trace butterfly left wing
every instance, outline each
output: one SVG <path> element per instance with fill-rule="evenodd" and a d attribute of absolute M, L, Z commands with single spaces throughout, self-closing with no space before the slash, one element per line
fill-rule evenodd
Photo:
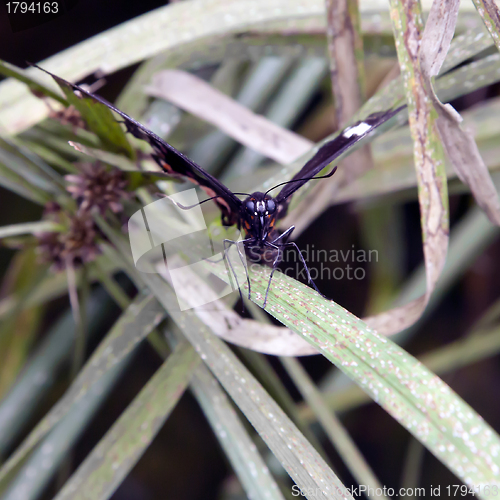
<path fill-rule="evenodd" d="M 276 197 L 276 203 L 286 206 L 286 200 L 296 191 L 343 153 L 378 127 L 394 116 L 405 107 L 405 105 L 395 109 L 376 113 L 369 115 L 366 119 L 346 128 L 334 139 L 323 145 L 318 151 L 285 186 Z"/>
<path fill-rule="evenodd" d="M 137 138 L 148 142 L 154 150 L 153 158 L 165 172 L 174 176 L 186 178 L 199 186 L 211 197 L 217 196 L 215 201 L 221 210 L 223 224 L 229 226 L 237 223 L 240 209 L 242 202 L 223 184 L 186 156 L 134 119 L 114 106 L 103 98 L 87 91 L 81 87 L 65 80 L 36 65 L 33 65 L 51 76 L 59 85 L 68 86 L 73 90 L 81 93 L 102 104 L 122 117 L 128 132 Z"/>

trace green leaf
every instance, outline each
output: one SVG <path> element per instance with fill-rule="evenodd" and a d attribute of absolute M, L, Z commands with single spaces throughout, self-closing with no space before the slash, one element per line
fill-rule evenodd
<path fill-rule="evenodd" d="M 57 101 L 65 106 L 68 106 L 68 102 L 60 95 L 29 77 L 19 68 L 4 61 L 0 60 L 0 74 L 1 74 L 7 77 L 11 77 L 27 85 L 33 92 L 40 93 Z"/>
<path fill-rule="evenodd" d="M 20 498 L 24 500 L 34 500 L 38 499 L 47 485 L 55 474 L 59 470 L 64 460 L 71 460 L 71 449 L 92 421 L 101 406 L 106 400 L 124 371 L 135 358 L 130 354 L 117 363 L 91 386 L 84 396 L 73 405 L 68 413 L 46 437 L 28 458 L 15 478 L 8 486 L 7 490 L 2 496 L 2 500 L 14 500 Z"/>
<path fill-rule="evenodd" d="M 319 494 L 334 498 L 353 498 L 344 486 L 318 453 L 305 438 L 272 398 L 267 394 L 251 374 L 226 345 L 210 331 L 210 326 L 202 323 L 193 310 L 178 312 L 177 300 L 171 288 L 156 276 L 149 274 L 143 276 L 148 287 L 168 311 L 170 315 L 182 329 L 185 336 L 196 349 L 212 372 L 248 419 L 291 477 L 308 498 L 317 498 Z"/>
<path fill-rule="evenodd" d="M 262 458 L 256 449 L 253 442 L 226 395 L 215 378 L 205 366 L 200 366 L 196 370 L 191 382 L 191 386 L 196 397 L 213 429 L 214 433 L 229 459 L 247 494 L 248 498 L 263 499 L 283 499 L 282 494 Z"/>
<path fill-rule="evenodd" d="M 0 400 L 11 386 L 24 364 L 38 329 L 39 323 L 41 318 L 42 308 L 36 306 L 25 310 L 23 314 L 19 314 L 19 308 L 13 308 L 7 318 L 0 322 Z M 37 284 L 43 277 L 46 271 L 45 267 L 39 265 L 37 256 L 34 248 L 27 248 L 16 253 L 9 264 L 9 268 L 0 287 L 5 294 L 15 294 L 21 298 L 25 298 L 31 288 Z"/>
<path fill-rule="evenodd" d="M 75 500 L 91 498 L 98 500 L 108 499 L 133 467 L 152 441 L 186 389 L 195 369 L 201 360 L 194 350 L 187 342 L 180 343 L 134 400 L 93 450 L 55 498 L 59 500 L 70 499 Z"/>
<path fill-rule="evenodd" d="M 377 492 L 383 492 L 383 487 L 351 437 L 336 415 L 327 407 L 323 398 L 318 389 L 298 360 L 293 358 L 281 358 L 281 361 L 303 397 L 310 405 L 317 417 L 329 439 L 358 483 L 367 487 L 366 496 L 370 499 L 388 499 L 385 495 Z"/>
<path fill-rule="evenodd" d="M 276 273 L 269 294 L 267 312 L 318 349 L 321 353 L 361 387 L 372 398 L 427 447 L 430 451 L 467 484 L 493 484 L 499 480 L 491 467 L 491 463 L 497 463 L 496 450 L 500 450 L 500 437 L 480 416 L 443 382 L 408 353 L 388 339 L 380 336 L 368 327 L 364 322 L 333 302 L 324 299 L 312 289 L 281 274 Z M 268 281 L 268 273 L 266 269 L 255 271 L 252 283 L 252 300 L 261 306 Z M 481 441 L 481 453 L 475 446 Z"/>
<path fill-rule="evenodd" d="M 165 316 L 164 310 L 160 307 L 155 298 L 139 296 L 122 315 L 96 350 L 80 372 L 77 378 L 65 394 L 43 419 L 39 421 L 35 428 L 17 449 L 0 470 L 0 489 L 9 476 L 12 470 L 16 468 L 39 442 L 68 411 L 76 401 L 80 400 L 93 384 L 108 370 L 127 355 L 142 339 L 150 333 Z"/>
<path fill-rule="evenodd" d="M 64 228 L 60 225 L 50 221 L 38 221 L 36 222 L 31 222 L 15 224 L 7 226 L 0 227 L 0 238 L 2 238 L 26 234 L 34 234 L 40 232 L 56 232 L 60 231 Z"/>
<path fill-rule="evenodd" d="M 123 130 L 108 107 L 84 94 L 76 95 L 71 84 L 63 79 L 55 75 L 51 75 L 60 87 L 66 96 L 69 103 L 73 105 L 78 110 L 89 127 L 100 139 L 104 147 L 113 152 L 124 154 L 129 158 L 134 159 L 135 154 Z"/>

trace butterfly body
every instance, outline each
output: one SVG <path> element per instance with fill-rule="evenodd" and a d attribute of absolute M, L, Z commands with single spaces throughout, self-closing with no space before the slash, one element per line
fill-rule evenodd
<path fill-rule="evenodd" d="M 236 226 L 245 232 L 244 246 L 246 254 L 252 261 L 270 265 L 272 267 L 264 302 L 265 307 L 273 274 L 282 258 L 284 249 L 291 246 L 295 248 L 305 268 L 309 283 L 317 290 L 311 278 L 306 264 L 296 244 L 288 241 L 294 229 L 294 225 L 280 233 L 276 228 L 277 222 L 286 214 L 291 195 L 310 180 L 331 177 L 335 171 L 336 167 L 327 175 L 317 175 L 334 160 L 360 140 L 398 113 L 405 106 L 373 114 L 343 130 L 333 139 L 322 146 L 291 180 L 281 183 L 264 193 L 254 192 L 242 200 L 222 183 L 186 156 L 141 124 L 102 98 L 43 69 L 39 68 L 53 77 L 60 86 L 71 88 L 80 99 L 87 96 L 110 109 L 122 117 L 128 132 L 137 138 L 149 142 L 154 152 L 153 157 L 159 166 L 170 175 L 187 179 L 202 188 L 221 210 L 221 219 L 224 226 Z M 268 192 L 280 186 L 284 186 L 277 196 L 271 197 Z M 225 243 L 234 244 L 238 247 L 237 242 L 225 240 Z M 250 299 L 250 282 L 247 274 L 247 280 Z"/>

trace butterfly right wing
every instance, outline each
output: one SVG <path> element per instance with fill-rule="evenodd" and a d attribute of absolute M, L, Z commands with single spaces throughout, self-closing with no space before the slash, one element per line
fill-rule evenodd
<path fill-rule="evenodd" d="M 215 201 L 221 210 L 223 224 L 229 226 L 237 223 L 242 202 L 227 187 L 182 153 L 169 144 L 143 125 L 111 104 L 103 98 L 87 91 L 81 87 L 65 80 L 36 65 L 33 65 L 51 76 L 58 84 L 68 86 L 74 91 L 81 93 L 104 105 L 122 117 L 128 132 L 138 139 L 147 141 L 154 150 L 153 157 L 157 163 L 166 173 L 176 177 L 185 178 L 198 185 L 206 192 L 209 197 L 216 197 Z"/>
<path fill-rule="evenodd" d="M 397 108 L 369 115 L 366 119 L 346 128 L 341 132 L 332 140 L 324 144 L 317 152 L 285 186 L 276 197 L 277 203 L 286 209 L 290 196 L 343 153 L 378 127 L 394 116 L 406 106 L 406 105 Z"/>

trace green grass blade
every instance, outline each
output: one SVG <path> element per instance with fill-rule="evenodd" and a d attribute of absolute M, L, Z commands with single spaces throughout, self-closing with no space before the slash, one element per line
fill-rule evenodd
<path fill-rule="evenodd" d="M 62 273 L 49 273 L 31 290 L 20 304 L 20 298 L 15 294 L 6 295 L 0 302 L 0 319 L 2 319 L 14 309 L 19 306 L 21 311 L 25 308 L 46 303 L 51 300 L 67 294 L 67 283 L 66 276 Z M 119 265 L 115 262 L 111 262 L 104 256 L 99 256 L 96 260 L 105 271 L 109 273 L 113 273 L 119 271 Z M 90 270 L 90 282 L 92 282 L 97 279 L 95 270 Z M 80 273 L 77 271 L 77 283 L 80 283 Z"/>
<path fill-rule="evenodd" d="M 201 360 L 192 347 L 186 342 L 179 344 L 155 374 L 77 470 L 55 498 L 59 500 L 70 499 L 74 500 L 90 498 L 97 500 L 108 499 L 126 476 L 152 441 L 186 389 L 195 369 Z"/>
<path fill-rule="evenodd" d="M 21 498 L 25 500 L 37 500 L 45 488 L 57 471 L 78 439 L 85 431 L 97 411 L 106 400 L 119 378 L 130 362 L 134 357 L 130 354 L 117 363 L 98 380 L 93 384 L 82 398 L 74 404 L 69 412 L 45 438 L 33 452 L 3 495 L 1 500 L 15 500 Z"/>
<path fill-rule="evenodd" d="M 317 417 L 328 437 L 352 475 L 359 484 L 368 487 L 366 495 L 369 499 L 388 500 L 385 495 L 376 493 L 384 491 L 382 485 L 345 428 L 337 417 L 326 405 L 319 391 L 305 370 L 296 358 L 281 358 L 281 361 L 303 397 L 307 401 Z"/>
<path fill-rule="evenodd" d="M 135 154 L 123 130 L 108 107 L 84 94 L 77 96 L 74 92 L 73 87 L 64 80 L 52 74 L 52 76 L 68 99 L 68 102 L 74 106 L 80 113 L 90 129 L 93 132 L 98 136 L 104 147 L 114 152 L 124 154 L 129 158 L 134 159 Z"/>
<path fill-rule="evenodd" d="M 124 357 L 147 335 L 151 332 L 154 328 L 164 317 L 165 313 L 153 297 L 143 297 L 139 296 L 122 315 L 82 369 L 77 378 L 65 394 L 49 412 L 37 425 L 0 470 L 0 486 L 11 472 L 31 451 L 39 442 L 70 409 L 74 403 L 80 400 L 93 384 L 97 382 L 103 374 Z"/>
<path fill-rule="evenodd" d="M 200 366 L 196 371 L 192 379 L 191 386 L 196 397 L 213 429 L 216 436 L 229 459 L 247 494 L 248 498 L 261 499 L 283 499 L 283 496 L 248 434 L 224 392 L 217 381 L 206 367 Z"/>
<path fill-rule="evenodd" d="M 208 327 L 201 322 L 193 311 L 176 312 L 178 302 L 171 289 L 155 275 L 144 275 L 145 282 L 161 302 L 182 330 L 184 334 L 196 349 L 212 372 L 255 428 L 295 482 L 308 498 L 316 498 L 320 495 L 335 498 L 352 498 L 330 468 L 273 400 L 267 394 L 226 345 L 211 333 Z"/>
<path fill-rule="evenodd" d="M 38 221 L 34 222 L 21 223 L 5 226 L 0 227 L 0 238 L 28 234 L 34 234 L 40 232 L 55 232 L 61 230 L 61 226 L 53 222 L 49 221 Z"/>
<path fill-rule="evenodd" d="M 500 446 L 500 437 L 470 407 L 436 376 L 405 351 L 386 338 L 379 336 L 362 321 L 341 307 L 324 299 L 307 287 L 281 274 L 274 278 L 269 294 L 269 305 L 266 310 L 280 322 L 318 348 L 321 353 L 354 381 L 400 423 L 404 426 L 450 469 L 467 484 L 493 483 L 499 479 L 491 464 L 497 464 L 496 451 Z M 253 295 L 256 303 L 261 304 L 267 285 L 267 270 L 261 270 L 252 280 Z M 480 450 L 475 443 L 481 443 Z"/>
<path fill-rule="evenodd" d="M 12 78 L 27 85 L 30 89 L 32 91 L 40 93 L 57 101 L 67 107 L 68 103 L 61 95 L 42 85 L 35 80 L 26 75 L 21 69 L 0 59 L 0 74 L 4 76 Z"/>

